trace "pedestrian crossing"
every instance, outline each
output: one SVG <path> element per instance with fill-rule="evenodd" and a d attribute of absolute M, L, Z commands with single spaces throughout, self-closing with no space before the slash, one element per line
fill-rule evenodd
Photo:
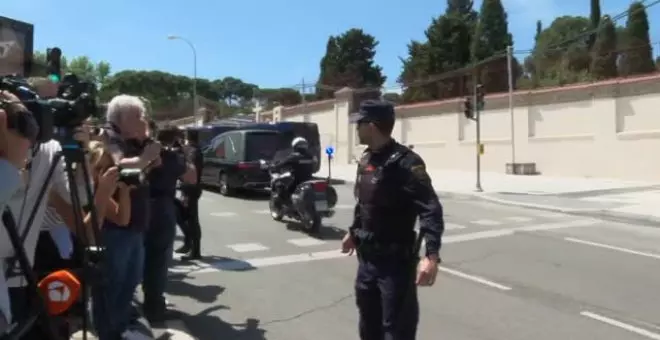
<path fill-rule="evenodd" d="M 223 245 L 230 253 L 239 254 L 263 253 L 276 250 L 281 251 L 288 250 L 289 253 L 293 253 L 318 248 L 328 248 L 333 249 L 338 247 L 341 237 L 338 237 L 326 240 L 310 236 L 305 236 L 299 232 L 283 231 L 282 237 L 272 239 L 237 243 Z M 452 235 L 470 232 L 479 231 L 483 231 L 486 226 L 490 230 L 495 230 L 503 228 L 520 227 L 524 226 L 529 227 L 546 224 L 548 219 L 537 218 L 525 216 L 511 216 L 498 219 L 480 219 L 463 223 L 445 222 L 445 232 L 454 232 Z M 568 217 L 562 215 L 562 220 L 568 221 Z M 297 237 L 287 239 L 285 237 L 294 235 Z"/>

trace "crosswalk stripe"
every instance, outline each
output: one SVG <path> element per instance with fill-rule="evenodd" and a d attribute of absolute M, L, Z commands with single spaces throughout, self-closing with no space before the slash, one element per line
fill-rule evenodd
<path fill-rule="evenodd" d="M 240 244 L 236 244 L 228 245 L 226 246 L 234 251 L 243 253 L 244 252 L 264 251 L 269 249 L 268 247 L 263 245 L 259 243 L 244 243 Z"/>
<path fill-rule="evenodd" d="M 462 225 L 454 223 L 445 223 L 445 230 L 456 230 L 465 229 L 466 227 Z"/>
<path fill-rule="evenodd" d="M 229 217 L 234 216 L 237 214 L 234 212 L 214 212 L 209 215 L 216 217 Z"/>
<path fill-rule="evenodd" d="M 324 244 L 327 242 L 321 240 L 309 237 L 306 238 L 292 239 L 286 241 L 289 243 L 299 247 L 305 247 L 314 246 Z"/>
<path fill-rule="evenodd" d="M 494 226 L 502 224 L 502 223 L 497 221 L 485 219 L 483 219 L 481 220 L 471 221 L 470 223 L 487 226 Z"/>

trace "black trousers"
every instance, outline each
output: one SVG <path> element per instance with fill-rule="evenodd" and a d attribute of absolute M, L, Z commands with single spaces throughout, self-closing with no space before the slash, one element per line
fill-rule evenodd
<path fill-rule="evenodd" d="M 176 218 L 177 224 L 179 228 L 184 236 L 184 244 L 189 247 L 191 243 L 189 234 L 187 210 L 182 201 L 178 199 L 174 199 L 174 203 L 176 211 Z"/>
<path fill-rule="evenodd" d="M 415 264 L 412 260 L 388 257 L 379 259 L 366 259 L 358 254 L 359 263 L 355 285 L 356 301 L 359 311 L 359 332 L 361 340 L 415 340 L 419 317 L 419 308 L 415 278 Z"/>
<path fill-rule="evenodd" d="M 199 219 L 199 200 L 201 195 L 188 195 L 188 205 L 184 206 L 182 202 L 175 199 L 175 203 L 177 211 L 177 222 L 184 236 L 184 244 L 190 248 L 194 252 L 199 252 L 201 247 L 201 225 Z"/>
<path fill-rule="evenodd" d="M 191 249 L 192 253 L 199 253 L 201 246 L 201 235 L 202 237 L 201 225 L 199 219 L 199 205 L 200 195 L 191 195 L 188 199 L 188 205 L 184 208 L 186 208 L 187 218 L 187 226 Z"/>

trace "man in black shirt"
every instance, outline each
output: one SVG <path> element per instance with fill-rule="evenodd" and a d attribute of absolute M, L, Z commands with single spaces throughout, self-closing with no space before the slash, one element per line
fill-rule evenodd
<path fill-rule="evenodd" d="M 171 126 L 157 132 L 157 139 L 164 147 L 160 155 L 160 163 L 148 172 L 147 176 L 150 187 L 150 207 L 153 213 L 150 220 L 150 224 L 145 236 L 144 244 L 145 248 L 144 275 L 142 286 L 144 297 L 143 309 L 150 322 L 163 322 L 166 315 L 166 300 L 164 294 L 166 289 L 168 268 L 172 259 L 174 241 L 176 234 L 176 212 L 174 204 L 177 183 L 179 179 L 190 182 L 194 181 L 194 169 L 191 170 L 180 147 L 177 142 L 178 128 Z"/>
<path fill-rule="evenodd" d="M 185 148 L 190 163 L 193 164 L 196 170 L 197 180 L 195 184 L 183 184 L 181 189 L 183 194 L 184 216 L 182 223 L 184 223 L 183 229 L 185 230 L 185 239 L 184 246 L 176 251 L 185 255 L 181 259 L 188 260 L 201 259 L 201 226 L 199 220 L 199 200 L 202 194 L 201 181 L 201 177 L 203 169 L 203 156 L 199 146 L 198 131 L 188 130 L 186 138 L 187 142 Z"/>
<path fill-rule="evenodd" d="M 355 188 L 356 204 L 354 221 L 342 243 L 342 251 L 350 254 L 357 250 L 359 263 L 355 286 L 357 303 L 359 311 L 359 331 L 361 340 L 415 340 L 419 314 L 416 285 L 432 286 L 436 278 L 441 238 L 444 228 L 443 211 L 420 156 L 391 138 L 395 120 L 395 113 L 391 103 L 369 100 L 362 103 L 360 111 L 351 118 L 356 123 L 360 142 L 368 146 L 359 163 Z M 424 234 L 426 242 L 426 250 L 416 274 L 419 257 L 414 226 L 419 216 L 420 232 Z"/>

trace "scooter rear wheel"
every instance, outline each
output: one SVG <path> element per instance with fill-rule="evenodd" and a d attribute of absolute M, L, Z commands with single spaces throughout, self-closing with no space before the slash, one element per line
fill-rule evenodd
<path fill-rule="evenodd" d="M 269 208 L 271 217 L 276 221 L 280 221 L 282 220 L 284 216 L 282 207 L 281 203 L 277 202 L 275 197 L 271 197 L 269 201 Z"/>

